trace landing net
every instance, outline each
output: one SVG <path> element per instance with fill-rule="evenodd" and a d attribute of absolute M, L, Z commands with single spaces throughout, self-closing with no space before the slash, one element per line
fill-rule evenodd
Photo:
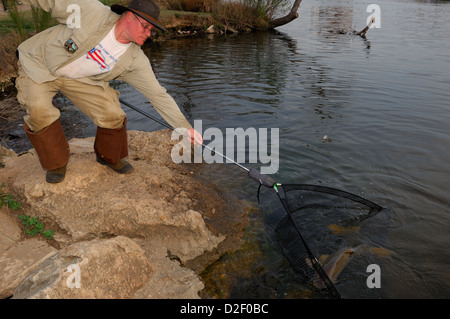
<path fill-rule="evenodd" d="M 307 282 L 317 288 L 324 291 L 334 298 L 341 298 L 340 294 L 326 273 L 316 257 L 318 250 L 329 254 L 333 254 L 333 246 L 338 246 L 339 237 L 330 232 L 330 225 L 337 227 L 351 227 L 376 214 L 384 208 L 357 195 L 332 188 L 314 185 L 298 184 L 278 185 L 278 195 L 287 214 L 277 222 L 273 232 L 275 239 L 292 268 L 297 273 Z M 336 245 L 329 245 L 330 252 L 325 250 L 324 243 L 331 243 L 334 241 Z"/>

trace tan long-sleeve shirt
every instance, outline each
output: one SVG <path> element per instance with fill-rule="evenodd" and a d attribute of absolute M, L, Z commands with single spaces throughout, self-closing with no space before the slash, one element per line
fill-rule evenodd
<path fill-rule="evenodd" d="M 18 48 L 20 60 L 24 71 L 34 82 L 41 83 L 57 79 L 55 72 L 60 68 L 74 61 L 97 45 L 107 34 L 119 19 L 119 15 L 111 11 L 109 7 L 96 0 L 23 0 L 35 7 L 39 7 L 46 11 L 51 12 L 53 18 L 57 19 L 60 24 L 43 31 L 23 42 Z M 145 96 L 162 117 L 174 128 L 185 128 L 189 129 L 192 127 L 183 114 L 174 100 L 159 83 L 154 74 L 149 60 L 140 47 L 133 43 L 127 51 L 122 55 L 113 69 L 108 72 L 92 76 L 76 79 L 82 82 L 93 85 L 98 85 L 106 88 L 111 80 L 119 80 L 129 83 Z M 76 46 L 76 52 L 70 52 L 65 49 L 65 44 L 70 38 Z"/>

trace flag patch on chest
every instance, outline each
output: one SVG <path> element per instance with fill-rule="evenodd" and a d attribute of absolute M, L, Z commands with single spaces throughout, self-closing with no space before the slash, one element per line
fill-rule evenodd
<path fill-rule="evenodd" d="M 89 59 L 91 59 L 98 63 L 100 66 L 101 71 L 108 70 L 110 67 L 106 62 L 104 57 L 102 53 L 99 49 L 93 48 L 93 49 L 89 51 L 86 58 Z"/>

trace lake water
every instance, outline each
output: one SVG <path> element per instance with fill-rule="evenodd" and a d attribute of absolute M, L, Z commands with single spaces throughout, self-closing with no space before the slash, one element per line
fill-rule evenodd
<path fill-rule="evenodd" d="M 336 287 L 345 298 L 450 298 L 450 292 L 450 194 L 449 190 L 450 134 L 450 32 L 446 22 L 450 13 L 450 1 L 376 1 L 380 9 L 380 27 L 368 30 L 366 39 L 345 32 L 363 29 L 370 13 L 365 10 L 373 1 L 304 0 L 299 11 L 299 18 L 273 32 L 246 35 L 179 40 L 152 44 L 147 50 L 157 77 L 179 104 L 189 121 L 202 120 L 203 129 L 214 127 L 226 132 L 226 128 L 279 128 L 279 169 L 271 176 L 281 183 L 302 183 L 322 185 L 345 190 L 371 200 L 386 208 L 379 215 L 365 221 L 359 230 L 361 244 L 382 248 L 385 252 L 374 262 L 380 265 L 381 288 L 367 288 L 367 257 L 355 255 L 339 278 Z M 265 205 L 260 212 L 252 214 L 244 250 L 223 257 L 216 267 L 223 273 L 206 275 L 208 285 L 227 290 L 221 296 L 257 298 L 281 298 L 318 297 L 300 282 L 265 230 L 264 218 L 271 211 Z M 257 183 L 249 179 L 244 171 L 232 164 L 217 165 L 205 173 L 240 198 L 256 204 Z M 131 110 L 127 110 L 129 129 L 152 131 L 162 127 Z M 149 107 L 142 96 L 126 85 L 118 85 L 123 99 L 148 111 Z M 248 167 L 268 165 L 261 163 L 243 163 Z"/>

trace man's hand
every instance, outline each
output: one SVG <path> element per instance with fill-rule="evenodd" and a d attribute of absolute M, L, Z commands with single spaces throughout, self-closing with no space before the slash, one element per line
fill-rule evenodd
<path fill-rule="evenodd" d="M 203 143 L 203 139 L 201 134 L 192 128 L 185 133 L 185 134 L 192 144 L 197 145 L 202 145 Z"/>

